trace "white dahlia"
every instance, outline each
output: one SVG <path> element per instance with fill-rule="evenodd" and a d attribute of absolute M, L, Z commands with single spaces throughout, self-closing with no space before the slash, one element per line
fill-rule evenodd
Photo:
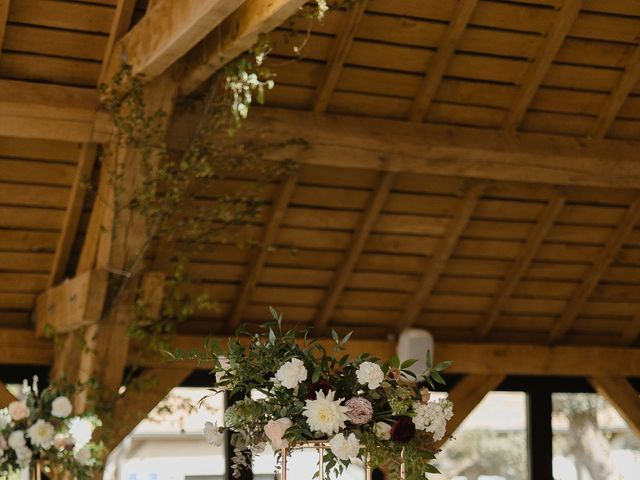
<path fill-rule="evenodd" d="M 347 439 L 342 433 L 338 433 L 329 442 L 332 453 L 339 459 L 345 461 L 358 456 L 362 446 L 359 441 L 352 432 Z"/>
<path fill-rule="evenodd" d="M 30 438 L 32 445 L 46 449 L 48 449 L 52 446 L 55 432 L 53 425 L 40 418 L 27 430 L 27 436 Z"/>
<path fill-rule="evenodd" d="M 306 405 L 303 412 L 312 431 L 321 432 L 328 435 L 339 432 L 340 429 L 345 428 L 345 423 L 348 419 L 347 414 L 349 408 L 340 404 L 345 399 L 334 400 L 335 391 L 331 390 L 326 396 L 322 391 L 317 391 L 317 396 L 315 400 L 306 400 Z"/>
<path fill-rule="evenodd" d="M 281 366 L 276 373 L 276 378 L 283 387 L 290 389 L 294 389 L 300 383 L 306 380 L 308 373 L 303 363 L 300 359 L 294 358 Z"/>
<path fill-rule="evenodd" d="M 378 364 L 370 362 L 362 362 L 356 372 L 358 383 L 363 385 L 367 384 L 369 389 L 374 390 L 380 386 L 384 379 L 384 374 L 381 368 Z"/>

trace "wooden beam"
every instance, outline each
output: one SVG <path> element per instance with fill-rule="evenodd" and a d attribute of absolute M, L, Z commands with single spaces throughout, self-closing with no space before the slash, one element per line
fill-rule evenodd
<path fill-rule="evenodd" d="M 359 259 L 371 231 L 387 198 L 395 175 L 388 173 L 380 174 L 378 182 L 368 204 L 367 208 L 362 216 L 353 236 L 353 241 L 331 283 L 326 298 L 323 303 L 319 314 L 314 323 L 314 331 L 318 336 L 324 333 L 337 305 Z"/>
<path fill-rule="evenodd" d="M 399 331 L 412 326 L 419 316 L 424 306 L 436 285 L 454 250 L 476 207 L 478 201 L 485 187 L 481 184 L 474 184 L 467 188 L 459 202 L 453 217 L 450 222 L 434 253 L 426 262 L 425 269 L 417 289 L 407 303 L 401 320 L 397 326 Z"/>
<path fill-rule="evenodd" d="M 640 79 L 640 46 L 637 46 L 634 51 L 625 69 L 607 101 L 604 105 L 599 114 L 596 122 L 590 135 L 594 138 L 605 138 L 611 126 L 629 95 Z"/>
<path fill-rule="evenodd" d="M 618 412 L 626 422 L 635 435 L 640 437 L 640 395 L 626 378 L 618 376 L 597 376 L 589 378 L 589 381 L 596 391 L 606 399 Z"/>
<path fill-rule="evenodd" d="M 99 322 L 107 292 L 108 274 L 105 270 L 94 270 L 79 275 L 47 290 L 38 296 L 35 309 L 36 327 L 36 335 L 40 338 L 44 337 L 48 328 L 57 333 L 66 333 L 91 324 Z"/>
<path fill-rule="evenodd" d="M 15 396 L 11 393 L 5 384 L 0 380 L 0 408 L 6 408 L 13 401 L 17 400 Z"/>
<path fill-rule="evenodd" d="M 637 160 L 638 143 L 612 140 L 594 140 L 528 133 L 511 134 L 491 130 L 428 124 L 411 124 L 401 121 L 370 118 L 361 118 L 330 114 L 318 115 L 308 112 L 260 107 L 253 109 L 243 128 L 235 132 L 237 141 L 267 142 L 271 143 L 293 138 L 303 138 L 312 146 L 299 157 L 300 163 L 339 168 L 355 168 L 434 175 L 459 176 L 469 178 L 576 186 L 593 186 L 617 188 L 636 188 L 640 183 L 640 164 Z M 197 112 L 178 111 L 171 129 L 171 146 L 178 150 L 184 147 L 199 117 Z M 277 160 L 290 155 L 288 151 L 279 156 L 274 154 L 271 158 Z"/>
<path fill-rule="evenodd" d="M 1 56 L 3 46 L 6 28 L 7 21 L 9 12 L 10 0 L 0 0 L 0 54 Z"/>
<path fill-rule="evenodd" d="M 118 399 L 113 414 L 113 418 L 118 419 L 105 432 L 106 436 L 105 441 L 108 451 L 112 450 L 142 421 L 146 418 L 150 411 L 158 405 L 170 392 L 175 387 L 180 386 L 192 372 L 191 368 L 159 369 L 145 370 L 136 380 L 135 384 L 125 392 L 123 396 Z"/>
<path fill-rule="evenodd" d="M 492 375 L 472 374 L 464 377 L 452 388 L 448 395 L 448 399 L 454 403 L 454 415 L 447 425 L 447 435 L 434 446 L 436 450 L 440 449 L 463 422 L 474 410 L 489 392 L 496 389 L 503 381 L 507 377 L 504 375 Z"/>
<path fill-rule="evenodd" d="M 240 292 L 235 302 L 234 308 L 228 323 L 228 329 L 231 333 L 239 326 L 244 316 L 245 311 L 262 272 L 268 255 L 268 247 L 274 244 L 277 238 L 277 234 L 298 181 L 298 174 L 291 174 L 283 182 L 272 205 L 271 217 L 264 230 L 262 241 L 262 248 L 255 252 L 249 264 L 245 278 Z"/>
<path fill-rule="evenodd" d="M 146 82 L 150 81 L 165 71 L 200 41 L 240 5 L 245 0 L 164 0 L 154 5 L 136 25 L 120 40 L 115 45 L 104 74 L 104 79 L 108 81 L 119 71 L 123 62 L 131 66 L 134 75 L 141 75 Z"/>
<path fill-rule="evenodd" d="M 193 92 L 199 87 L 224 65 L 249 49 L 258 41 L 260 34 L 269 32 L 279 26 L 290 17 L 304 4 L 306 0 L 248 0 L 232 14 L 216 29 L 204 38 L 187 56 L 187 66 L 182 78 L 180 93 L 185 96 Z"/>
<path fill-rule="evenodd" d="M 583 309 L 586 302 L 629 235 L 633 230 L 640 219 L 640 198 L 636 198 L 630 206 L 603 248 L 589 271 L 583 276 L 580 284 L 577 288 L 572 297 L 567 303 L 559 321 L 554 325 L 549 336 L 549 342 L 554 343 L 560 341 L 573 325 L 577 317 Z"/>
<path fill-rule="evenodd" d="M 0 365 L 7 365 L 47 366 L 51 364 L 53 359 L 53 350 L 51 341 L 36 338 L 34 330 L 18 329 L 12 329 L 2 328 L 0 331 Z"/>
<path fill-rule="evenodd" d="M 620 337 L 620 343 L 623 345 L 633 345 L 640 335 L 640 311 L 634 315 L 634 316 L 629 322 L 627 326 L 623 331 Z"/>
<path fill-rule="evenodd" d="M 581 9 L 584 0 L 565 0 L 544 42 L 532 60 L 526 72 L 523 76 L 523 82 L 517 95 L 511 103 L 512 107 L 507 114 L 503 126 L 505 130 L 512 131 L 517 130 L 547 73 Z"/>
<path fill-rule="evenodd" d="M 47 139 L 74 142 L 93 142 L 100 143 L 108 140 L 112 129 L 110 120 L 106 114 L 98 110 L 99 105 L 97 92 L 93 89 L 80 88 L 1 79 L 0 84 L 0 136 Z"/>
<path fill-rule="evenodd" d="M 523 248 L 521 253 L 512 265 L 503 283 L 499 292 L 492 302 L 491 306 L 486 317 L 476 328 L 476 333 L 479 339 L 484 339 L 489 333 L 491 329 L 498 319 L 504 307 L 511 297 L 522 277 L 526 272 L 555 221 L 564 206 L 566 199 L 564 195 L 556 194 L 548 203 L 529 235 Z"/>
<path fill-rule="evenodd" d="M 58 239 L 51 270 L 48 281 L 48 287 L 51 287 L 60 282 L 64 277 L 72 247 L 76 234 L 81 215 L 88 183 L 90 180 L 97 153 L 97 149 L 95 144 L 84 143 L 82 147 L 76 168 L 76 172 L 69 196 L 63 222 L 61 234 Z"/>
<path fill-rule="evenodd" d="M 99 84 L 108 81 L 107 72 L 115 44 L 129 30 L 137 1 L 135 0 L 117 0 L 117 2 L 107 44 L 103 58 L 99 80 Z"/>
<path fill-rule="evenodd" d="M 437 51 L 430 60 L 426 74 L 419 88 L 411 108 L 409 116 L 409 120 L 413 122 L 422 122 L 427 112 L 437 93 L 438 88 L 459 42 L 478 3 L 478 0 L 461 0 L 456 3 L 456 8 L 447 28 L 439 42 L 439 46 Z"/>
<path fill-rule="evenodd" d="M 333 92 L 339 80 L 343 66 L 351 49 L 354 37 L 368 5 L 368 0 L 362 0 L 352 6 L 350 10 L 345 14 L 343 22 L 339 30 L 334 44 L 331 51 L 331 56 L 325 67 L 322 79 L 321 79 L 316 92 L 316 97 L 313 109 L 315 113 L 322 113 L 326 110 Z"/>

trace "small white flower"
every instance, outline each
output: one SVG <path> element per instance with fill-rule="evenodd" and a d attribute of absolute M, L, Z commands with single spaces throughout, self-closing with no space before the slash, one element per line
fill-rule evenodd
<path fill-rule="evenodd" d="M 370 362 L 363 362 L 359 367 L 356 373 L 357 379 L 360 384 L 364 385 L 367 384 L 369 389 L 374 390 L 380 386 L 384 379 L 384 374 L 380 366 L 374 363 Z"/>
<path fill-rule="evenodd" d="M 204 426 L 203 430 L 205 438 L 208 443 L 218 447 L 222 445 L 224 438 L 224 434 L 220 433 L 217 426 L 211 422 L 207 421 Z"/>
<path fill-rule="evenodd" d="M 53 425 L 40 418 L 36 423 L 31 426 L 27 431 L 27 436 L 30 438 L 32 445 L 45 449 L 48 449 L 52 446 L 55 432 Z"/>
<path fill-rule="evenodd" d="M 330 391 L 326 396 L 322 391 L 318 391 L 316 400 L 306 400 L 306 405 L 303 411 L 303 415 L 307 418 L 307 422 L 312 431 L 321 432 L 330 435 L 338 432 L 345 427 L 345 423 L 348 419 L 347 414 L 349 408 L 340 404 L 345 399 L 334 400 L 335 391 Z"/>
<path fill-rule="evenodd" d="M 332 453 L 339 459 L 345 461 L 358 456 L 362 446 L 353 433 L 352 432 L 347 439 L 342 433 L 338 433 L 329 442 Z"/>
<path fill-rule="evenodd" d="M 24 431 L 20 430 L 18 430 L 11 432 L 8 439 L 8 443 L 11 448 L 15 450 L 25 446 L 26 442 Z"/>
<path fill-rule="evenodd" d="M 384 422 L 377 422 L 373 428 L 374 433 L 379 439 L 384 440 L 390 440 L 391 436 L 390 437 L 391 426 Z"/>
<path fill-rule="evenodd" d="M 91 464 L 93 460 L 91 450 L 89 446 L 90 445 L 86 445 L 75 452 L 75 458 L 78 463 L 82 466 L 87 466 Z"/>
<path fill-rule="evenodd" d="M 73 409 L 72 405 L 69 399 L 65 396 L 59 396 L 52 402 L 51 411 L 52 416 L 59 418 L 66 418 L 72 413 Z"/>
<path fill-rule="evenodd" d="M 15 450 L 19 466 L 24 469 L 30 464 L 32 456 L 32 451 L 26 446 L 21 446 Z"/>
<path fill-rule="evenodd" d="M 447 399 L 427 403 L 417 402 L 413 402 L 413 408 L 415 415 L 412 420 L 418 430 L 432 433 L 434 441 L 439 441 L 445 436 L 447 421 L 451 419 L 453 415 L 453 403 Z"/>
<path fill-rule="evenodd" d="M 19 401 L 14 401 L 9 404 L 8 409 L 9 414 L 14 421 L 19 421 L 24 419 L 28 417 L 30 413 L 30 410 L 27 406 L 25 402 Z"/>
<path fill-rule="evenodd" d="M 281 366 L 276 373 L 276 378 L 285 388 L 292 389 L 298 386 L 298 384 L 306 380 L 308 373 L 303 363 L 300 359 L 294 358 Z"/>

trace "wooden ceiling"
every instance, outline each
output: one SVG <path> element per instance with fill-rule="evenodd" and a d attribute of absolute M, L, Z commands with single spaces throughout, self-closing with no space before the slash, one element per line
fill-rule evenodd
<path fill-rule="evenodd" d="M 189 266 L 222 306 L 217 314 L 200 313 L 184 326 L 183 333 L 227 333 L 231 323 L 264 321 L 269 304 L 283 310 L 289 320 L 303 325 L 358 330 L 360 337 L 383 338 L 404 326 L 428 327 L 439 340 L 622 345 L 636 343 L 640 329 L 640 192 L 635 189 L 635 155 L 640 141 L 640 4 L 622 0 L 539 0 L 517 1 L 459 0 L 368 0 L 348 12 L 336 12 L 308 32 L 304 22 L 292 43 L 303 48 L 298 60 L 284 40 L 292 26 L 286 22 L 274 32 L 278 43 L 268 62 L 277 75 L 277 85 L 266 100 L 294 130 L 298 122 L 286 112 L 301 109 L 305 119 L 317 114 L 349 116 L 399 120 L 387 125 L 412 132 L 415 145 L 423 132 L 426 151 L 434 128 L 457 149 L 458 132 L 500 136 L 519 155 L 520 141 L 541 144 L 551 153 L 572 140 L 576 153 L 572 158 L 543 157 L 565 172 L 560 179 L 548 164 L 534 174 L 504 175 L 521 167 L 494 166 L 490 173 L 456 166 L 457 158 L 445 156 L 421 167 L 390 167 L 381 153 L 379 163 L 358 164 L 349 155 L 304 162 L 298 174 L 264 191 L 265 207 L 260 221 L 245 230 L 248 237 L 279 248 L 265 251 L 216 245 Z M 95 197 L 78 204 L 78 186 L 94 164 L 90 150 L 78 143 L 96 137 L 96 88 L 116 40 L 131 27 L 135 2 L 31 0 L 0 1 L 9 8 L 0 55 L 0 221 L 0 326 L 31 329 L 36 296 L 72 273 Z M 599 171 L 584 181 L 580 163 L 591 165 L 587 153 L 600 147 Z M 234 178 L 221 182 L 214 196 L 246 187 L 248 179 Z M 25 138 L 23 124 L 8 118 L 26 118 L 32 112 L 28 124 L 41 138 Z M 50 113 L 49 104 L 65 103 L 64 115 Z M 51 129 L 47 121 L 54 118 L 66 128 Z M 538 159 L 532 149 L 527 158 Z"/>

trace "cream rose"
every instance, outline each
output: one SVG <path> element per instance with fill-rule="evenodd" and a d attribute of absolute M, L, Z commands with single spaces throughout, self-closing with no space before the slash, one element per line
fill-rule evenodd
<path fill-rule="evenodd" d="M 268 438 L 273 449 L 276 450 L 288 447 L 288 441 L 282 438 L 287 429 L 293 425 L 291 419 L 285 417 L 277 420 L 270 420 L 265 427 L 264 432 Z"/>
<path fill-rule="evenodd" d="M 67 397 L 63 396 L 58 396 L 52 403 L 51 409 L 51 413 L 54 417 L 61 418 L 66 418 L 72 413 L 73 409 L 72 405 L 70 401 Z"/>
<path fill-rule="evenodd" d="M 375 435 L 382 440 L 388 440 L 391 438 L 390 435 L 391 426 L 386 423 L 382 422 L 378 422 L 374 425 L 373 430 Z"/>
<path fill-rule="evenodd" d="M 20 401 L 14 401 L 9 404 L 8 408 L 9 414 L 14 421 L 19 421 L 24 419 L 28 417 L 30 413 L 30 410 L 24 402 Z"/>

